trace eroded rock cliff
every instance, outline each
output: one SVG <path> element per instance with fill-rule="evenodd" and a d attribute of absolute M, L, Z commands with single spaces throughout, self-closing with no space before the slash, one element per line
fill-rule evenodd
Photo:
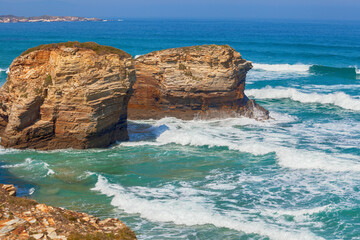
<path fill-rule="evenodd" d="M 167 116 L 171 116 L 184 119 L 191 119 L 195 117 L 202 117 L 206 118 L 217 117 L 231 117 L 244 116 L 254 118 L 260 120 L 269 119 L 269 112 L 244 95 L 246 73 L 252 68 L 251 62 L 244 60 L 239 53 L 229 46 L 225 45 L 204 45 L 198 46 L 178 48 L 157 51 L 141 56 L 136 59 L 136 71 L 137 81 L 134 87 L 134 93 L 130 100 L 128 108 L 128 115 L 130 119 L 146 119 L 151 118 L 158 119 Z"/>
<path fill-rule="evenodd" d="M 135 233 L 121 221 L 114 218 L 110 218 L 102 220 L 89 214 L 67 210 L 62 208 L 48 206 L 44 204 L 40 204 L 33 200 L 25 198 L 15 197 L 16 189 L 13 185 L 6 185 L 0 184 L 0 239 L 7 240 L 29 240 L 40 239 L 69 240 L 83 239 L 102 240 L 137 240 Z"/>
<path fill-rule="evenodd" d="M 104 147 L 118 140 L 128 140 L 127 129 L 127 106 L 136 77 L 135 76 L 134 62 L 132 56 L 118 49 L 91 43 L 68 42 L 64 43 L 44 45 L 28 50 L 14 60 L 10 67 L 7 81 L 0 90 L 0 127 L 1 145 L 7 147 L 45 149 Z"/>

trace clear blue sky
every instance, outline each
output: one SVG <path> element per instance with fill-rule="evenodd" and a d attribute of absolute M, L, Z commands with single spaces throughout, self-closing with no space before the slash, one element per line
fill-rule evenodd
<path fill-rule="evenodd" d="M 216 19 L 223 18 L 236 18 L 245 19 L 249 18 L 282 19 L 349 20 L 360 20 L 360 0 L 125 0 L 18 0 L 0 0 L 0 15 L 8 14 L 12 14 L 20 16 L 36 16 L 45 14 L 62 16 L 66 15 L 94 17 L 144 18 L 186 18 L 190 19 L 199 18 L 212 18 Z"/>

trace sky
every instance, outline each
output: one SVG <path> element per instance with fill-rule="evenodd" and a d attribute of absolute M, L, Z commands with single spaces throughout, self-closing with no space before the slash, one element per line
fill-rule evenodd
<path fill-rule="evenodd" d="M 4 15 L 11 14 L 19 16 L 37 16 L 46 14 L 49 15 L 64 16 L 69 15 L 73 16 L 96 17 L 108 18 L 112 17 L 121 18 L 171 18 L 194 19 L 295 19 L 318 20 L 360 20 L 360 0 L 125 0 L 18 0 L 0 0 L 0 15 Z"/>

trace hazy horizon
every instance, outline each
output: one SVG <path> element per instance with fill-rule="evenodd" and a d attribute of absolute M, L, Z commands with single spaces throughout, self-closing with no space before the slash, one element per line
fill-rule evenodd
<path fill-rule="evenodd" d="M 33 16 L 47 15 L 64 16 L 78 16 L 108 18 L 141 19 L 241 19 L 308 20 L 360 20 L 360 1 L 352 0 L 317 0 L 316 2 L 308 0 L 296 1 L 275 0 L 270 2 L 266 0 L 254 0 L 251 2 L 239 0 L 225 0 L 221 2 L 210 0 L 186 0 L 180 1 L 176 0 L 170 1 L 161 0 L 147 1 L 143 0 L 127 1 L 104 0 L 100 2 L 92 0 L 79 0 L 75 2 L 68 0 L 0 0 L 0 15 Z"/>

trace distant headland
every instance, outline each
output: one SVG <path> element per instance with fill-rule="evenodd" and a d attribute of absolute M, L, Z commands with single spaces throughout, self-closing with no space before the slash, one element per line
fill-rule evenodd
<path fill-rule="evenodd" d="M 34 17 L 22 17 L 11 15 L 0 15 L 0 23 L 8 23 L 29 22 L 73 22 L 94 21 L 103 21 L 103 19 L 95 18 L 78 17 L 72 16 L 52 16 L 46 15 Z"/>

